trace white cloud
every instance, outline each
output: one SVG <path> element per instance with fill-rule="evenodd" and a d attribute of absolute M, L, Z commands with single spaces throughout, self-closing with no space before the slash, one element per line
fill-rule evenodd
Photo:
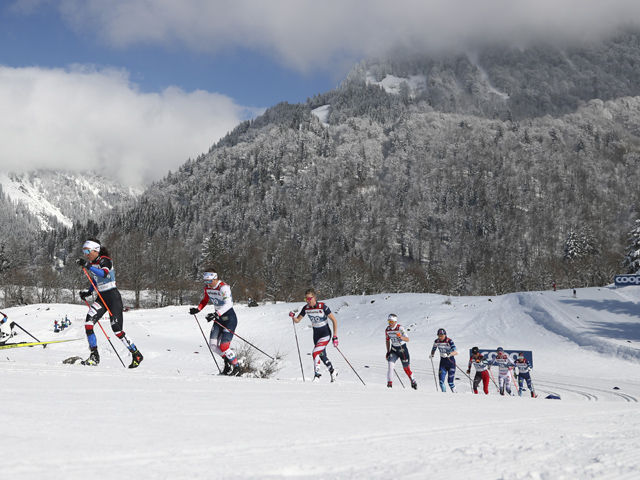
<path fill-rule="evenodd" d="M 105 167 L 118 178 L 130 184 L 138 184 L 159 179 L 170 170 L 175 170 L 190 157 L 195 158 L 244 119 L 255 116 L 258 112 L 248 111 L 226 96 L 202 91 L 187 92 L 171 86 L 160 93 L 142 93 L 130 82 L 127 71 L 79 66 L 66 69 L 12 68 L 0 66 L 0 103 L 3 107 L 0 119 L 0 168 L 5 171 L 13 171 L 43 168 L 53 165 L 60 169 L 79 170 Z"/>
<path fill-rule="evenodd" d="M 379 54 L 401 45 L 411 45 L 423 48 L 465 47 L 486 40 L 507 40 L 521 45 L 539 38 L 564 40 L 602 34 L 622 22 L 640 22 L 640 3 L 636 0 L 539 0 L 535 1 L 513 0 L 329 0 L 310 1 L 286 0 L 19 0 L 25 10 L 39 1 L 46 1 L 58 4 L 64 18 L 77 28 L 96 35 L 108 45 L 123 47 L 138 44 L 154 44 L 174 47 L 179 44 L 190 49 L 215 53 L 237 47 L 250 48 L 267 54 L 284 65 L 304 72 L 320 68 L 329 69 L 338 65 L 346 58 L 353 59 L 372 54 Z"/>

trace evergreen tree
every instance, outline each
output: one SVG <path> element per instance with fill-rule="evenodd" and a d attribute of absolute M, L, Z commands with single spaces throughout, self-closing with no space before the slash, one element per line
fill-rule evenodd
<path fill-rule="evenodd" d="M 626 274 L 636 274 L 640 272 L 640 219 L 635 221 L 635 227 L 631 230 L 629 238 L 630 243 L 626 250 L 625 257 L 622 266 Z"/>

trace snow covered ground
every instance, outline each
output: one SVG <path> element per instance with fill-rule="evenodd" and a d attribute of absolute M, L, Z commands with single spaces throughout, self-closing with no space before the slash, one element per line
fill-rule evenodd
<path fill-rule="evenodd" d="M 96 331 L 103 360 L 97 368 L 60 363 L 71 355 L 88 355 L 83 329 L 84 305 L 34 305 L 2 310 L 38 339 L 78 338 L 82 340 L 48 346 L 0 350 L 2 455 L 2 478 L 13 479 L 179 479 L 383 478 L 516 479 L 640 478 L 640 287 L 579 289 L 574 299 L 570 291 L 518 293 L 497 297 L 446 297 L 428 294 L 398 294 L 344 297 L 325 300 L 339 320 L 340 350 L 365 382 L 364 386 L 333 345 L 327 351 L 339 372 L 338 383 L 331 384 L 326 373 L 319 382 L 311 382 L 311 329 L 305 319 L 297 327 L 306 380 L 302 379 L 293 326 L 287 311 L 300 308 L 304 302 L 249 307 L 238 305 L 238 334 L 270 354 L 285 354 L 283 369 L 272 379 L 220 377 L 193 316 L 188 315 L 188 306 L 126 312 L 124 328 L 146 357 L 138 370 L 124 369 L 98 327 Z M 490 396 L 470 394 L 469 380 L 460 371 L 457 394 L 437 392 L 429 354 L 438 327 L 444 327 L 462 352 L 457 363 L 466 370 L 466 351 L 476 344 L 482 349 L 533 350 L 534 360 L 533 380 L 540 398 L 501 397 L 492 385 Z M 411 359 L 420 389 L 413 391 L 398 364 L 396 368 L 407 389 L 395 381 L 393 389 L 387 389 L 384 332 L 388 313 L 397 313 L 400 323 L 409 329 Z M 63 333 L 53 333 L 53 322 L 67 315 L 74 323 Z M 130 357 L 115 336 L 112 341 L 128 365 Z M 17 342 L 31 338 L 18 329 Z M 209 328 L 203 314 L 198 317 L 206 332 Z M 545 399 L 549 394 L 559 395 L 561 400 Z M 112 337 L 107 321 L 101 321 Z"/>

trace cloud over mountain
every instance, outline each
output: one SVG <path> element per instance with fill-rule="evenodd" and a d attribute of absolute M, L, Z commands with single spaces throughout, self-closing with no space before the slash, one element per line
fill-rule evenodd
<path fill-rule="evenodd" d="M 159 93 L 143 93 L 130 81 L 126 71 L 79 66 L 64 69 L 24 68 L 12 68 L 0 66 L 0 102 L 3 106 L 3 114 L 0 118 L 0 150 L 3 171 L 19 171 L 54 166 L 58 169 L 77 170 L 89 170 L 103 167 L 117 175 L 118 179 L 128 184 L 138 184 L 158 179 L 188 159 L 207 151 L 210 146 L 248 116 L 253 116 L 256 112 L 249 112 L 224 95 L 202 91 L 187 92 L 175 87 L 169 87 Z"/>

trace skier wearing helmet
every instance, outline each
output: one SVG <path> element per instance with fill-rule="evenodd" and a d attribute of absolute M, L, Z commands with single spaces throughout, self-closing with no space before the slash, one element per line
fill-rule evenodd
<path fill-rule="evenodd" d="M 471 349 L 471 355 L 468 366 L 467 374 L 470 374 L 472 365 L 475 369 L 476 373 L 473 382 L 473 390 L 475 394 L 478 394 L 478 386 L 482 380 L 484 393 L 489 395 L 489 382 L 490 378 L 488 370 L 488 360 L 479 352 L 479 348 L 476 346 Z"/>
<path fill-rule="evenodd" d="M 292 319 L 294 323 L 299 323 L 303 317 L 307 316 L 312 324 L 314 347 L 312 351 L 312 357 L 314 365 L 314 377 L 313 381 L 317 381 L 321 378 L 320 369 L 321 362 L 325 365 L 330 374 L 331 382 L 335 382 L 337 378 L 337 373 L 327 355 L 326 348 L 331 340 L 335 348 L 339 346 L 337 334 L 338 324 L 335 316 L 324 302 L 317 302 L 317 292 L 313 289 L 308 289 L 305 293 L 305 297 L 306 305 L 302 307 L 299 315 L 295 316 L 294 312 L 289 312 L 289 315 Z M 333 338 L 331 329 L 328 322 L 331 321 L 333 328 Z"/>
<path fill-rule="evenodd" d="M 223 358 L 225 365 L 222 375 L 236 376 L 240 374 L 240 367 L 236 356 L 230 345 L 237 327 L 237 317 L 233 307 L 232 293 L 229 285 L 220 280 L 215 269 L 208 267 L 203 275 L 204 287 L 204 296 L 198 306 L 190 308 L 189 313 L 195 315 L 204 309 L 211 300 L 215 310 L 204 317 L 209 322 L 214 321 L 211 331 L 209 341 L 211 350 Z"/>
<path fill-rule="evenodd" d="M 452 393 L 456 393 L 456 389 L 454 383 L 456 366 L 455 357 L 458 353 L 455 345 L 452 339 L 448 338 L 444 327 L 437 330 L 437 338 L 434 342 L 430 357 L 432 360 L 437 349 L 440 353 L 439 376 L 439 381 L 442 392 L 446 392 L 445 380 L 448 374 L 448 383 Z"/>
<path fill-rule="evenodd" d="M 94 326 L 105 313 L 109 313 L 111 329 L 122 342 L 132 355 L 132 361 L 128 368 L 137 368 L 144 358 L 136 346 L 127 336 L 123 330 L 123 305 L 121 295 L 116 286 L 116 281 L 113 263 L 108 251 L 97 239 L 87 239 L 82 248 L 84 258 L 77 258 L 76 264 L 84 268 L 86 273 L 91 279 L 91 284 L 88 289 L 79 293 L 80 298 L 86 302 L 86 298 L 90 296 L 95 288 L 97 295 L 96 300 L 91 304 L 85 320 L 85 331 L 90 349 L 90 357 L 80 363 L 84 365 L 98 365 L 100 360 Z"/>
<path fill-rule="evenodd" d="M 522 352 L 520 352 L 515 362 L 515 365 L 518 369 L 518 376 L 517 378 L 519 390 L 518 389 L 519 396 L 522 396 L 523 389 L 525 380 L 529 389 L 533 398 L 538 397 L 533 387 L 531 378 L 529 373 L 532 368 L 528 360 L 527 360 Z"/>
<path fill-rule="evenodd" d="M 510 368 L 515 367 L 514 363 L 510 359 L 502 347 L 498 347 L 496 351 L 496 355 L 492 362 L 488 366 L 498 365 L 499 371 L 499 379 L 498 381 L 500 394 L 504 395 L 506 391 L 511 396 Z"/>
<path fill-rule="evenodd" d="M 400 359 L 404 370 L 411 382 L 412 388 L 417 390 L 417 384 L 410 367 L 410 358 L 408 349 L 406 345 L 409 339 L 403 326 L 399 325 L 396 314 L 390 314 L 388 317 L 388 326 L 385 330 L 386 346 L 387 351 L 386 358 L 388 362 L 387 387 L 392 388 L 393 373 L 396 361 Z"/>

